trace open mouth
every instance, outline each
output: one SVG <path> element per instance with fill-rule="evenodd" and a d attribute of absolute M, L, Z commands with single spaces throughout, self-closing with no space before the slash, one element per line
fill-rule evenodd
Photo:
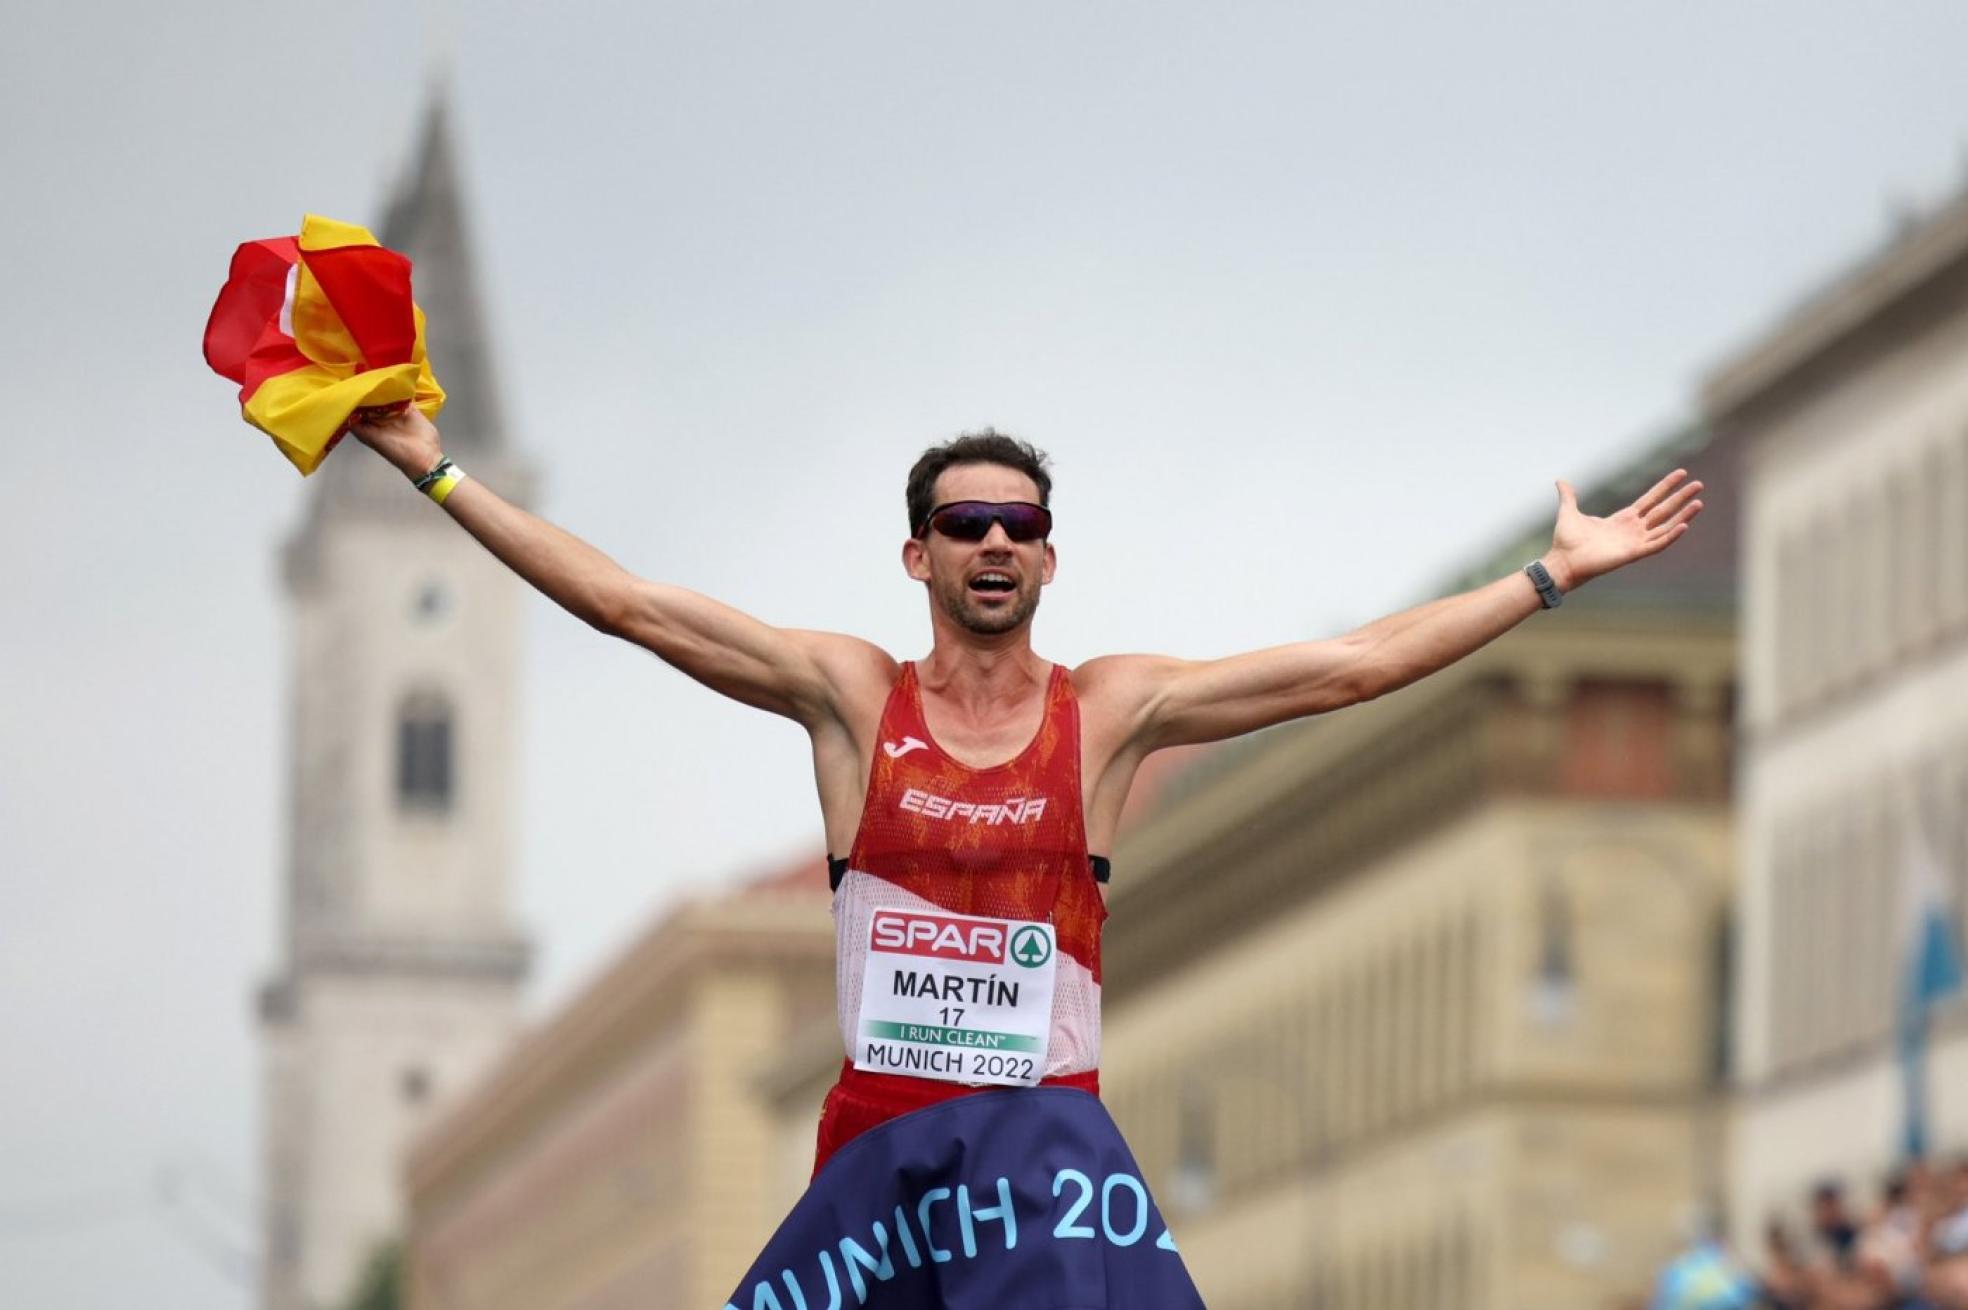
<path fill-rule="evenodd" d="M 1016 585 L 1010 575 L 1002 572 L 988 571 L 972 577 L 968 583 L 971 593 L 984 595 L 1009 594 L 1015 590 Z"/>

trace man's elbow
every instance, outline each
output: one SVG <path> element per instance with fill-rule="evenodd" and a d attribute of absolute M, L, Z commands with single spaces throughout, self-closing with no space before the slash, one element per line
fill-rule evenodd
<path fill-rule="evenodd" d="M 650 608 L 635 581 L 611 581 L 598 583 L 584 590 L 568 608 L 580 619 L 599 632 L 629 641 L 640 641 L 640 636 L 649 625 Z"/>
<path fill-rule="evenodd" d="M 1336 640 L 1341 654 L 1326 678 L 1322 699 L 1326 710 L 1337 709 L 1373 700 L 1394 689 L 1398 684 L 1390 680 L 1386 661 L 1379 654 L 1374 641 L 1350 634 Z"/>

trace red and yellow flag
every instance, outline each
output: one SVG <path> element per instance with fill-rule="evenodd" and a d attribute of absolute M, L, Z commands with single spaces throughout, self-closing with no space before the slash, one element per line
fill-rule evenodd
<path fill-rule="evenodd" d="M 240 244 L 209 319 L 204 338 L 204 354 L 213 370 L 239 384 L 243 418 L 271 436 L 278 448 L 304 475 L 312 472 L 347 431 L 350 419 L 358 410 L 413 404 L 434 420 L 445 400 L 425 357 L 425 315 L 412 301 L 410 260 L 379 245 L 367 229 L 308 214 L 299 235 Z"/>

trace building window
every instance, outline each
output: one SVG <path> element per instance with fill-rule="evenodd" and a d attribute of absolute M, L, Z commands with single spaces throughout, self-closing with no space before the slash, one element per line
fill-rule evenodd
<path fill-rule="evenodd" d="M 1882 486 L 1880 510 L 1885 521 L 1883 551 L 1887 571 L 1874 576 L 1874 585 L 1882 587 L 1886 622 L 1885 658 L 1890 664 L 1902 661 L 1912 644 L 1915 623 L 1912 608 L 1913 571 L 1906 568 L 1914 553 L 1914 506 L 1910 480 L 1900 473 L 1888 477 Z M 1925 561 L 1920 573 L 1932 568 L 1932 561 Z"/>
<path fill-rule="evenodd" d="M 1792 961 L 1798 975 L 1797 1055 L 1800 1062 L 1807 1061 L 1817 1054 L 1831 969 L 1824 953 L 1826 944 L 1820 938 L 1818 908 L 1825 854 L 1815 823 L 1807 820 L 1810 837 L 1799 866 L 1795 913 L 1797 954 Z"/>
<path fill-rule="evenodd" d="M 397 796 L 402 809 L 436 813 L 447 812 L 451 808 L 455 785 L 453 717 L 447 700 L 433 692 L 417 692 L 403 699 L 398 715 Z"/>
<path fill-rule="evenodd" d="M 1174 1201 L 1183 1212 L 1194 1215 L 1206 1212 L 1214 1203 L 1217 1186 L 1217 1156 L 1215 1142 L 1215 1108 L 1208 1090 L 1192 1077 L 1183 1082 L 1177 1104 L 1177 1134 Z"/>
<path fill-rule="evenodd" d="M 420 625 L 437 626 L 452 614 L 456 607 L 455 596 L 450 587 L 441 579 L 429 579 L 419 585 L 412 601 L 411 612 L 413 620 Z"/>
<path fill-rule="evenodd" d="M 1909 588 L 1914 641 L 1918 647 L 1930 643 L 1942 629 L 1943 592 L 1942 585 L 1944 537 L 1940 521 L 1944 510 L 1945 468 L 1938 447 L 1930 447 L 1921 458 L 1919 473 L 1908 488 L 1911 515 L 1910 550 L 1904 565 L 1908 571 L 1903 583 Z"/>
<path fill-rule="evenodd" d="M 1803 649 L 1800 620 L 1806 590 L 1804 586 L 1804 544 L 1794 532 L 1785 536 L 1778 550 L 1775 613 L 1772 629 L 1776 645 L 1770 664 L 1775 676 L 1777 716 L 1782 717 L 1792 711 L 1801 700 Z"/>
<path fill-rule="evenodd" d="M 1570 899 L 1559 878 L 1548 875 L 1539 890 L 1538 921 L 1538 952 L 1529 997 L 1532 1016 L 1544 1029 L 1561 1028 L 1570 1023 L 1577 1009 L 1577 983 L 1575 974 L 1573 917 Z"/>
<path fill-rule="evenodd" d="M 1721 1088 L 1728 1084 L 1735 1045 L 1736 1017 L 1732 1008 L 1735 985 L 1738 922 L 1734 910 L 1725 908 L 1715 928 L 1712 943 L 1712 969 L 1707 1000 L 1712 1025 L 1709 1031 L 1708 1073 L 1711 1086 Z"/>
<path fill-rule="evenodd" d="M 1360 1008 L 1364 1019 L 1362 1039 L 1364 1073 L 1361 1086 L 1363 1130 L 1370 1131 L 1379 1129 L 1387 1121 L 1389 1085 L 1388 1068 L 1391 1040 L 1388 1024 L 1392 1002 L 1390 961 L 1383 949 L 1376 946 L 1363 962 L 1363 1000 Z"/>
<path fill-rule="evenodd" d="M 1331 977 L 1327 975 L 1317 980 L 1313 996 L 1306 1062 L 1309 1147 L 1315 1167 L 1323 1167 L 1329 1155 L 1334 1133 L 1333 1112 L 1334 1088 L 1338 1065 L 1333 1053 L 1333 998 Z"/>
<path fill-rule="evenodd" d="M 1482 1085 L 1488 1031 L 1481 1005 L 1487 997 L 1487 953 L 1484 930 L 1474 907 L 1463 910 L 1463 937 L 1460 953 L 1460 971 L 1463 979 L 1457 1037 L 1461 1086 L 1472 1089 Z"/>
<path fill-rule="evenodd" d="M 1853 1039 L 1864 1001 L 1867 930 L 1865 916 L 1875 854 L 1867 812 L 1861 799 L 1847 796 L 1833 812 L 1825 840 L 1826 857 L 1821 868 L 1824 901 L 1820 961 L 1828 976 L 1825 1021 L 1828 1047 L 1842 1047 Z"/>
<path fill-rule="evenodd" d="M 1943 611 L 1950 631 L 1968 619 L 1968 428 L 1950 445 L 1944 454 L 1944 507 L 1940 515 L 1940 530 L 1943 535 L 1941 552 L 1938 558 Z"/>
<path fill-rule="evenodd" d="M 1790 1066 L 1807 1060 L 1813 1036 L 1812 1018 L 1818 1007 L 1812 982 L 1823 970 L 1812 968 L 1811 897 L 1815 866 L 1820 854 L 1809 815 L 1795 817 L 1799 835 L 1792 851 L 1792 860 L 1779 932 L 1789 949 L 1786 963 L 1789 1042 L 1785 1060 Z"/>
<path fill-rule="evenodd" d="M 1438 981 L 1441 962 L 1437 949 L 1437 933 L 1435 923 L 1425 923 L 1416 942 L 1416 980 L 1418 1023 L 1415 1035 L 1416 1051 L 1414 1072 L 1417 1107 L 1423 1110 L 1433 1107 L 1438 1097 L 1438 1061 L 1441 1051 L 1443 1010 L 1440 999 Z"/>
<path fill-rule="evenodd" d="M 1859 494 L 1863 547 L 1857 560 L 1862 578 L 1868 581 L 1859 591 L 1858 621 L 1850 631 L 1862 641 L 1861 675 L 1873 675 L 1893 657 L 1895 644 L 1892 566 L 1894 518 L 1886 486 L 1881 482 L 1865 487 Z"/>
<path fill-rule="evenodd" d="M 1853 563 L 1857 547 L 1855 527 L 1859 517 L 1856 511 L 1819 513 L 1808 536 L 1807 565 L 1800 612 L 1802 621 L 1792 635 L 1800 642 L 1801 683 L 1805 700 L 1816 698 L 1849 672 L 1855 659 L 1850 633 L 1856 621 L 1838 622 L 1838 614 L 1855 615 L 1855 600 L 1846 585 L 1853 572 Z"/>
<path fill-rule="evenodd" d="M 1773 841 L 1768 907 L 1770 1000 L 1769 1005 L 1770 1035 L 1769 1062 L 1773 1069 L 1783 1069 L 1791 1062 L 1798 1047 L 1797 1020 L 1798 1013 L 1797 980 L 1793 962 L 1797 954 L 1793 908 L 1796 900 L 1800 842 L 1788 822 L 1781 822 Z"/>
<path fill-rule="evenodd" d="M 1940 774 L 1940 787 L 1944 802 L 1937 810 L 1939 829 L 1937 840 L 1943 862 L 1951 875 L 1953 902 L 1956 914 L 1957 940 L 1968 941 L 1968 741 L 1956 745 L 1953 759 Z"/>
<path fill-rule="evenodd" d="M 1562 775 L 1566 789 L 1573 794 L 1649 798 L 1670 795 L 1674 783 L 1670 747 L 1674 715 L 1670 687 L 1657 681 L 1581 680 L 1567 712 L 1565 751 Z"/>
<path fill-rule="evenodd" d="M 1867 976 L 1860 982 L 1867 1001 L 1864 1035 L 1881 1038 L 1888 1034 L 1899 997 L 1898 911 L 1901 903 L 1905 853 L 1901 847 L 1903 794 L 1894 777 L 1886 776 L 1876 779 L 1871 796 L 1870 891 L 1866 920 Z"/>

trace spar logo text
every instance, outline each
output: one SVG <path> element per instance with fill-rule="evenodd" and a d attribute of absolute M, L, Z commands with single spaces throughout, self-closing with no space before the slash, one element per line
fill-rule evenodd
<path fill-rule="evenodd" d="M 885 952 L 906 954 L 941 960 L 1002 966 L 1006 959 L 1006 930 L 1004 924 L 965 918 L 880 909 L 874 915 L 871 928 L 871 948 Z"/>

